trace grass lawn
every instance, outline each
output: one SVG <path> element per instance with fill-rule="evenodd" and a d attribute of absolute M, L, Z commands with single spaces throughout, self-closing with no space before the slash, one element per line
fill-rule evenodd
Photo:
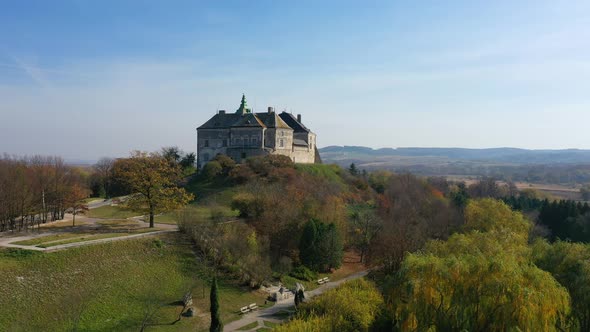
<path fill-rule="evenodd" d="M 92 218 L 111 219 L 123 219 L 132 217 L 140 215 L 140 213 L 121 208 L 120 206 L 110 206 L 106 205 L 108 206 L 104 206 L 89 210 L 85 216 Z"/>
<path fill-rule="evenodd" d="M 79 237 L 75 237 L 67 239 L 61 240 L 63 241 L 45 242 L 37 245 L 37 247 L 48 248 L 60 245 L 73 243 L 84 242 L 94 240 L 119 237 L 137 234 L 153 232 L 161 229 L 155 228 L 151 228 L 149 229 L 143 229 L 135 231 L 129 232 L 111 233 L 107 233 L 91 234 Z"/>
<path fill-rule="evenodd" d="M 86 246 L 52 253 L 42 253 L 16 249 L 0 249 L 0 271 L 3 281 L 0 286 L 0 330 L 17 331 L 63 331 L 77 329 L 87 331 L 139 331 L 145 313 L 153 314 L 149 320 L 154 324 L 164 324 L 148 327 L 146 331 L 207 331 L 209 322 L 209 292 L 208 269 L 198 263 L 194 255 L 191 242 L 180 234 L 174 233 L 158 236 Z M 239 308 L 247 304 L 264 302 L 264 295 L 238 286 L 233 282 L 222 279 L 219 282 L 221 315 L 223 322 L 239 319 Z M 170 325 L 178 316 L 181 306 L 178 302 L 188 290 L 192 291 L 194 304 L 198 315 L 191 318 L 182 318 L 180 322 Z"/>

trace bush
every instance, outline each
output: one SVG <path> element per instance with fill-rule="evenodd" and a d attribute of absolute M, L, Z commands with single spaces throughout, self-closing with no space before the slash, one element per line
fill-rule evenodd
<path fill-rule="evenodd" d="M 302 265 L 299 266 L 294 268 L 289 274 L 291 276 L 300 280 L 311 281 L 316 280 L 318 276 L 317 274 L 306 267 Z"/>
<path fill-rule="evenodd" d="M 329 291 L 310 302 L 302 304 L 298 316 L 288 323 L 277 328 L 276 331 L 286 332 L 289 331 L 338 331 L 342 332 L 363 331 L 368 331 L 370 327 L 374 324 L 377 316 L 381 313 L 380 308 L 384 303 L 382 296 L 376 287 L 371 282 L 362 279 L 345 283 L 344 285 Z"/>
<path fill-rule="evenodd" d="M 221 164 L 217 161 L 210 161 L 204 166 L 203 171 L 204 176 L 209 179 L 212 179 L 216 177 L 222 173 L 222 168 Z"/>

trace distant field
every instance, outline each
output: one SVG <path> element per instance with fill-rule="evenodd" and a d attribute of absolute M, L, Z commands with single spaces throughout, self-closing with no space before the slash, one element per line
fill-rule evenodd
<path fill-rule="evenodd" d="M 149 238 L 114 242 L 72 249 L 51 253 L 42 253 L 11 249 L 0 250 L 0 271 L 3 281 L 0 285 L 0 330 L 35 331 L 62 331 L 71 330 L 98 331 L 138 331 L 145 314 L 153 312 L 153 323 L 162 325 L 149 327 L 147 331 L 204 331 L 208 330 L 209 284 L 208 279 L 209 269 L 199 264 L 193 252 L 191 242 L 179 234 L 175 233 Z M 240 307 L 250 303 L 264 304 L 264 294 L 249 291 L 224 280 L 220 280 L 220 295 L 222 319 L 226 322 L 239 318 L 238 311 Z M 173 325 L 168 325 L 176 319 L 181 308 L 178 302 L 187 290 L 192 290 L 194 304 L 198 315 L 192 318 L 185 318 Z"/>

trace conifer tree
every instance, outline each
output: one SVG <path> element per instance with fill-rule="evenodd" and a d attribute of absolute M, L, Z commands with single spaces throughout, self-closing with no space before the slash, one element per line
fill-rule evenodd
<path fill-rule="evenodd" d="M 221 322 L 220 315 L 218 289 L 216 277 L 214 277 L 212 283 L 210 295 L 210 305 L 211 319 L 210 332 L 223 332 L 223 323 Z"/>

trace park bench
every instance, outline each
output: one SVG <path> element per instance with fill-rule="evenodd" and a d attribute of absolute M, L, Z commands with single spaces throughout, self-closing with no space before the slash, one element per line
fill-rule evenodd
<path fill-rule="evenodd" d="M 323 278 L 319 279 L 318 278 L 317 283 L 321 285 L 322 284 L 329 282 L 329 278 L 327 277 Z"/>
<path fill-rule="evenodd" d="M 248 306 L 243 306 L 245 307 L 240 308 L 240 312 L 243 314 L 248 313 L 250 310 Z"/>
<path fill-rule="evenodd" d="M 249 305 L 248 308 L 251 311 L 258 309 L 258 307 L 256 303 L 253 303 Z"/>

